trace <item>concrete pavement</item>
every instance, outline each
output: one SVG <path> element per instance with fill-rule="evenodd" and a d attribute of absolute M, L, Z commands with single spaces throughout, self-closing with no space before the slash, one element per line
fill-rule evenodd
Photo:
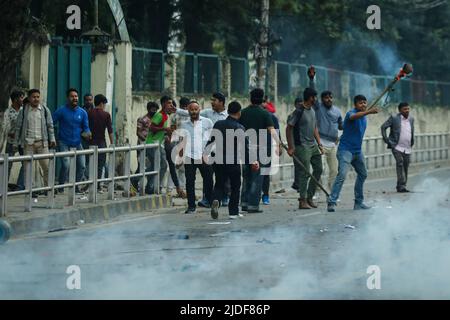
<path fill-rule="evenodd" d="M 0 298 L 57 298 L 80 299 L 90 298 L 159 299 L 292 299 L 338 298 L 345 299 L 365 298 L 370 299 L 389 298 L 449 298 L 450 279 L 447 271 L 450 260 L 449 169 L 443 169 L 411 177 L 409 186 L 416 193 L 400 194 L 394 192 L 394 179 L 371 181 L 366 184 L 367 201 L 374 209 L 361 212 L 352 210 L 352 186 L 345 188 L 336 213 L 327 213 L 322 197 L 319 209 L 302 211 L 296 209 L 297 195 L 290 191 L 272 196 L 272 206 L 266 206 L 263 214 L 247 214 L 243 219 L 229 221 L 225 209 L 221 209 L 219 219 L 212 220 L 207 209 L 200 210 L 196 215 L 183 215 L 184 204 L 176 199 L 174 209 L 165 209 L 151 216 L 144 212 L 121 217 L 116 221 L 100 225 L 84 225 L 75 230 L 65 231 L 13 240 L 0 248 Z M 377 265 L 381 270 L 381 290 L 368 290 L 368 266 Z M 66 273 L 68 266 L 79 266 L 81 273 L 81 289 L 69 290 L 67 284 L 70 274 Z"/>

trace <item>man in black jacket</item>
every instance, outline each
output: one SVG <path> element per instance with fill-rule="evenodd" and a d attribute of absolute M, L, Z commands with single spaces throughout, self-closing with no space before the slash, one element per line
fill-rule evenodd
<path fill-rule="evenodd" d="M 243 215 L 239 215 L 239 199 L 241 183 L 241 162 L 245 162 L 248 157 L 248 137 L 245 136 L 245 129 L 243 125 L 238 122 L 241 115 L 241 106 L 237 101 L 233 101 L 228 106 L 228 112 L 229 116 L 224 120 L 217 121 L 214 125 L 211 138 L 207 145 L 215 144 L 215 169 L 216 179 L 213 194 L 213 201 L 211 207 L 211 215 L 213 219 L 217 219 L 218 215 L 219 202 L 223 197 L 225 190 L 225 183 L 229 177 L 231 188 L 231 193 L 228 207 L 230 219 L 233 219 Z M 254 163 L 253 167 L 258 169 L 258 164 Z M 216 135 L 220 135 L 221 139 L 216 139 Z M 244 143 L 238 138 L 244 139 Z"/>
<path fill-rule="evenodd" d="M 414 118 L 409 115 L 410 111 L 410 107 L 407 102 L 401 102 L 398 107 L 399 113 L 394 116 L 391 115 L 381 127 L 381 132 L 384 140 L 388 148 L 392 149 L 392 152 L 396 161 L 397 179 L 397 192 L 410 192 L 406 187 L 410 157 L 414 143 Z M 386 132 L 386 128 L 390 128 L 390 133 L 388 138 Z"/>

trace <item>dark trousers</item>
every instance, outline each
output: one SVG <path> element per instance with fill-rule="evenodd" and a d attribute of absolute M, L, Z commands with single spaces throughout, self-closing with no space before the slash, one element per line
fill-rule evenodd
<path fill-rule="evenodd" d="M 239 201 L 241 182 L 241 165 L 228 165 L 224 164 L 218 165 L 217 163 L 214 167 L 216 180 L 215 183 L 213 195 L 213 200 L 221 201 L 226 193 L 226 188 L 227 180 L 229 181 L 231 190 L 230 200 L 228 206 L 230 216 L 231 215 L 237 215 L 239 212 Z"/>
<path fill-rule="evenodd" d="M 270 175 L 263 175 L 262 178 L 263 179 L 262 184 L 262 191 L 263 195 L 268 196 L 269 196 L 270 182 Z M 269 161 L 269 164 L 263 166 L 269 168 L 271 167 L 271 163 Z"/>
<path fill-rule="evenodd" d="M 176 170 L 176 168 L 175 164 L 172 160 L 172 156 L 171 156 L 173 148 L 176 146 L 176 143 L 168 143 L 170 144 L 165 144 L 165 146 L 166 158 L 168 163 L 170 175 L 173 182 L 176 188 L 180 188 L 178 187 L 180 186 Z"/>
<path fill-rule="evenodd" d="M 102 178 L 103 169 L 105 168 L 106 170 L 106 153 L 99 153 L 98 156 L 98 163 L 97 178 L 100 179 Z M 101 141 L 97 146 L 99 149 L 102 148 L 106 148 L 106 143 L 105 141 Z M 100 188 L 100 183 L 98 183 L 98 188 Z"/>
<path fill-rule="evenodd" d="M 211 203 L 212 202 L 213 182 L 213 173 L 212 168 L 209 164 L 202 163 L 202 160 L 195 161 L 186 157 L 185 166 L 186 188 L 188 203 L 188 208 L 196 208 L 195 193 L 195 187 L 196 173 L 197 169 L 200 171 L 203 181 L 204 190 L 203 191 L 207 200 Z"/>
<path fill-rule="evenodd" d="M 222 198 L 218 200 L 222 201 L 225 197 L 229 197 L 231 192 L 231 185 L 230 178 L 226 176 L 225 175 L 224 190 L 223 188 Z M 222 166 L 215 163 L 212 165 L 216 181 L 217 181 L 217 171 L 216 166 Z"/>
<path fill-rule="evenodd" d="M 407 181 L 408 175 L 408 171 L 410 160 L 410 154 L 403 153 L 397 150 L 393 149 L 392 148 L 392 152 L 394 156 L 396 162 L 397 182 L 397 187 L 396 185 L 397 190 L 401 190 L 406 188 Z"/>
<path fill-rule="evenodd" d="M 241 196 L 241 206 L 248 209 L 253 210 L 259 210 L 259 204 L 261 197 L 262 181 L 261 170 L 255 171 L 251 170 L 251 165 L 245 164 L 243 167 L 243 178 Z"/>

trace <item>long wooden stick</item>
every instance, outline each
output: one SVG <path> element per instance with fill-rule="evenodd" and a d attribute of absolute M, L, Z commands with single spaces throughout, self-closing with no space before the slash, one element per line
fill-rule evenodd
<path fill-rule="evenodd" d="M 295 154 L 292 155 L 292 156 L 295 161 L 300 165 L 311 178 L 314 182 L 315 184 L 319 186 L 319 187 L 326 195 L 328 197 L 330 196 L 326 189 L 322 186 L 312 174 L 306 168 L 304 164 L 297 158 Z M 287 151 L 288 151 L 288 146 L 284 143 L 281 140 L 280 142 L 281 146 Z"/>

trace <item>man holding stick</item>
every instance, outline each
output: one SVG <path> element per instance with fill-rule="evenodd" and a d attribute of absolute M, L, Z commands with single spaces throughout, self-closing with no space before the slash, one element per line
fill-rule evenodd
<path fill-rule="evenodd" d="M 299 179 L 299 209 L 306 209 L 317 208 L 317 205 L 312 200 L 316 190 L 316 184 L 314 180 L 310 178 L 309 171 L 311 165 L 313 169 L 312 175 L 318 182 L 322 173 L 322 161 L 321 157 L 323 150 L 316 122 L 316 116 L 313 107 L 316 102 L 317 96 L 317 92 L 311 88 L 306 88 L 303 93 L 304 101 L 299 109 L 296 110 L 288 120 L 286 130 L 286 135 L 288 142 L 288 154 L 292 157 L 295 152 L 296 157 L 300 160 L 303 166 L 297 166 L 296 168 Z M 293 137 L 293 130 L 299 136 Z"/>
<path fill-rule="evenodd" d="M 357 174 L 354 190 L 355 195 L 354 206 L 354 210 L 371 209 L 364 203 L 363 186 L 364 182 L 367 177 L 367 172 L 365 164 L 364 156 L 362 152 L 362 145 L 363 139 L 367 125 L 367 115 L 379 113 L 377 108 L 367 109 L 367 99 L 362 95 L 358 95 L 354 97 L 354 108 L 347 113 L 344 120 L 343 131 L 337 153 L 338 163 L 338 174 L 332 187 L 331 194 L 328 199 L 328 212 L 335 212 L 336 201 L 338 199 L 348 171 L 352 165 Z"/>

